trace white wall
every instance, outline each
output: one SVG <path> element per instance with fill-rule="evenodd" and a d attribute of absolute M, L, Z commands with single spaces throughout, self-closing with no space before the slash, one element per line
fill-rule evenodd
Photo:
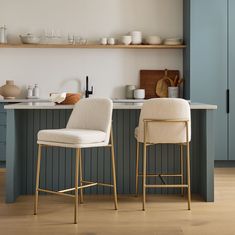
<path fill-rule="evenodd" d="M 96 96 L 108 96 L 114 98 L 124 97 L 124 86 L 127 84 L 139 84 L 139 69 L 178 69 L 182 71 L 183 58 L 181 50 L 130 50 L 112 49 L 108 50 L 102 49 L 0 49 L 0 84 L 4 84 L 5 80 L 10 79 L 15 80 L 17 84 L 23 87 L 29 84 L 38 83 L 41 89 L 41 97 L 47 97 L 49 92 L 66 91 L 76 92 L 84 89 L 86 75 L 90 76 L 92 85 L 94 85 Z M 5 24 L 7 25 L 9 37 L 11 41 L 15 41 L 17 35 L 28 32 L 36 33 L 40 33 L 47 29 L 53 29 L 59 31 L 65 35 L 71 33 L 94 40 L 103 36 L 108 36 L 112 35 L 116 36 L 128 33 L 133 30 L 140 30 L 146 35 L 160 35 L 163 37 L 182 37 L 183 31 L 183 0 L 0 0 L 0 25 Z"/>

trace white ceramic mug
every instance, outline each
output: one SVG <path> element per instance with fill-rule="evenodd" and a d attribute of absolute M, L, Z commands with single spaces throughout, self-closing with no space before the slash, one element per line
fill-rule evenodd
<path fill-rule="evenodd" d="M 115 43 L 115 39 L 111 37 L 112 38 L 108 38 L 108 44 L 110 45 L 114 45 Z"/>
<path fill-rule="evenodd" d="M 145 97 L 145 89 L 136 89 L 134 92 L 134 98 L 137 99 L 144 99 Z"/>
<path fill-rule="evenodd" d="M 109 40 L 105 37 L 103 38 L 101 38 L 100 43 L 103 45 L 107 45 L 108 41 Z"/>

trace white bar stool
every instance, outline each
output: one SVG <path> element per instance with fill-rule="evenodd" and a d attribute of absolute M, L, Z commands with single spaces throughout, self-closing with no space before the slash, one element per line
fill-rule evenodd
<path fill-rule="evenodd" d="M 116 178 L 115 166 L 113 137 L 111 125 L 112 120 L 113 102 L 109 99 L 89 99 L 81 99 L 75 106 L 65 129 L 42 130 L 38 132 L 38 154 L 37 167 L 36 184 L 35 197 L 34 214 L 37 215 L 38 205 L 38 193 L 43 192 L 75 198 L 74 205 L 74 223 L 77 223 L 78 203 L 78 190 L 80 190 L 80 201 L 83 202 L 83 189 L 85 188 L 99 185 L 113 188 L 115 209 L 117 210 L 117 201 Z M 75 187 L 70 189 L 66 189 L 55 192 L 50 190 L 39 188 L 41 154 L 42 146 L 52 146 L 70 148 L 76 149 L 75 179 Z M 91 182 L 83 180 L 82 173 L 82 163 L 81 148 L 92 148 L 94 147 L 110 147 L 111 149 L 113 180 L 113 185 L 97 182 Z M 75 195 L 65 193 L 75 191 Z M 112 142 L 109 144 L 109 139 Z"/>
<path fill-rule="evenodd" d="M 138 194 L 138 178 L 143 176 L 143 210 L 145 210 L 146 198 L 146 188 L 181 188 L 182 195 L 184 187 L 188 189 L 188 210 L 190 210 L 191 206 L 190 171 L 190 146 L 189 142 L 191 141 L 191 116 L 189 103 L 185 100 L 181 99 L 163 98 L 158 98 L 156 99 L 151 99 L 144 102 L 139 119 L 139 125 L 135 131 L 135 136 L 137 140 L 136 170 L 136 194 Z M 146 150 L 148 146 L 157 144 L 176 144 L 180 145 L 180 157 L 181 161 L 180 166 L 180 174 L 156 174 L 152 175 L 146 174 L 146 161 L 147 155 Z M 184 184 L 183 179 L 183 146 L 186 146 L 187 150 L 187 184 Z M 173 176 L 181 178 L 181 184 L 175 185 L 168 185 L 163 181 L 163 177 L 175 177 Z M 143 174 L 139 174 L 139 147 L 141 142 L 144 145 L 143 150 Z M 146 184 L 146 177 L 159 177 L 164 183 L 160 185 L 150 185 Z"/>

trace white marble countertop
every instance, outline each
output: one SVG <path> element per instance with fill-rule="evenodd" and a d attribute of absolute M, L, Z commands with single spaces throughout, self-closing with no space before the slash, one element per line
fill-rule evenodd
<path fill-rule="evenodd" d="M 36 102 L 49 102 L 49 99 L 40 99 L 42 98 L 36 99 L 31 99 L 21 98 L 23 99 L 19 98 L 21 99 L 0 99 L 0 103 L 21 103 Z"/>
<path fill-rule="evenodd" d="M 49 102 L 27 102 L 29 103 L 25 103 L 9 104 L 4 106 L 4 108 L 9 110 L 10 109 L 73 109 L 74 105 L 56 105 L 55 103 Z M 127 103 L 128 102 L 122 103 L 114 102 L 114 109 L 125 109 L 127 110 L 134 109 L 132 110 L 141 109 L 143 102 L 137 103 L 131 103 L 133 102 Z M 215 105 L 199 103 L 190 103 L 190 105 L 191 109 L 195 109 L 210 110 L 216 110 L 217 108 L 217 106 Z"/>

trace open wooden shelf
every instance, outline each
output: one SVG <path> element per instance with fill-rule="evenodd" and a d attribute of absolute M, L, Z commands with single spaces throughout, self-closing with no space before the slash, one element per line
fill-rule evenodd
<path fill-rule="evenodd" d="M 96 49 L 181 49 L 186 48 L 186 45 L 107 45 L 89 44 L 83 45 L 59 44 L 0 44 L 0 48 L 82 48 L 87 49 L 85 48 Z"/>

